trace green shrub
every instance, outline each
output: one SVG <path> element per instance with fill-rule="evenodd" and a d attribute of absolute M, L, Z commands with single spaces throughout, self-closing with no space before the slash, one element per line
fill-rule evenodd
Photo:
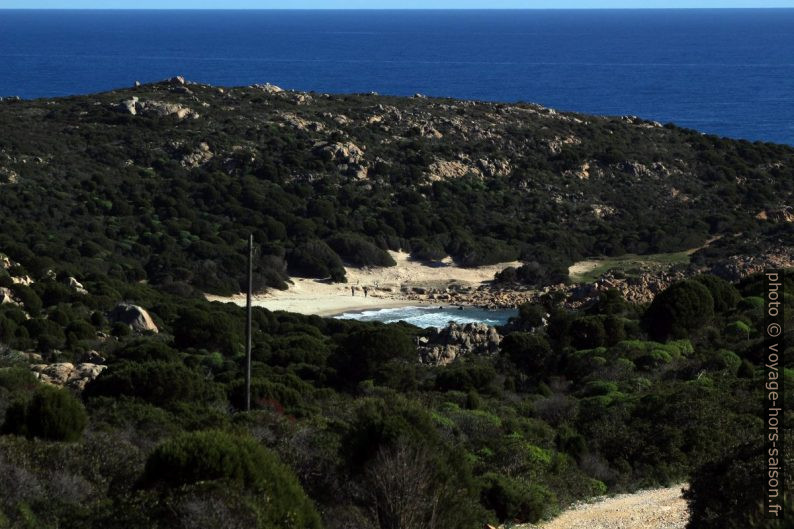
<path fill-rule="evenodd" d="M 527 302 L 519 306 L 519 321 L 531 327 L 539 327 L 542 325 L 546 312 L 542 306 L 537 304 Z"/>
<path fill-rule="evenodd" d="M 392 325 L 379 325 L 356 330 L 342 338 L 342 342 L 332 356 L 331 362 L 336 369 L 340 384 L 350 386 L 369 378 L 376 378 L 383 372 L 383 368 L 390 360 L 415 362 L 416 352 L 414 344 L 410 336 L 399 327 Z"/>
<path fill-rule="evenodd" d="M 705 274 L 692 278 L 696 281 L 704 285 L 709 291 L 714 301 L 714 310 L 718 313 L 724 313 L 734 308 L 742 298 L 740 293 L 731 283 L 711 274 Z"/>
<path fill-rule="evenodd" d="M 571 323 L 569 330 L 572 340 L 573 345 L 578 349 L 589 349 L 599 347 L 605 344 L 607 336 L 603 322 L 600 317 L 594 316 L 587 316 L 574 319 Z"/>
<path fill-rule="evenodd" d="M 746 311 L 753 310 L 763 308 L 764 304 L 764 298 L 759 296 L 750 296 L 744 298 L 739 302 L 737 306 L 739 310 Z"/>
<path fill-rule="evenodd" d="M 306 495 L 292 472 L 278 460 L 277 456 L 250 438 L 238 436 L 219 431 L 211 430 L 179 434 L 157 447 L 147 460 L 142 481 L 143 487 L 155 487 L 162 484 L 171 487 L 190 485 L 208 481 L 222 481 L 241 488 L 255 492 L 260 499 L 260 526 L 264 529 L 319 529 L 321 525 L 320 518 L 311 501 Z"/>
<path fill-rule="evenodd" d="M 6 368 L 0 368 L 0 388 L 3 388 L 14 394 L 19 394 L 30 391 L 39 385 L 38 380 L 31 370 L 26 368 L 16 367 L 10 367 Z"/>
<path fill-rule="evenodd" d="M 318 240 L 311 240 L 297 246 L 288 256 L 289 269 L 292 274 L 305 277 L 328 278 L 335 282 L 345 282 L 345 272 L 341 259 L 325 242 Z"/>
<path fill-rule="evenodd" d="M 227 355 L 231 355 L 241 350 L 244 338 L 242 322 L 234 319 L 227 313 L 220 311 L 209 311 L 205 309 L 189 308 L 181 311 L 179 317 L 173 326 L 174 342 L 175 346 L 180 349 L 187 348 L 192 348 L 212 350 L 218 350 Z"/>
<path fill-rule="evenodd" d="M 605 334 L 605 341 L 606 345 L 614 345 L 626 339 L 627 335 L 625 327 L 625 322 L 622 318 L 610 315 L 604 319 L 603 323 Z"/>
<path fill-rule="evenodd" d="M 114 322 L 111 327 L 111 334 L 119 338 L 129 336 L 132 332 L 130 326 L 121 322 Z"/>
<path fill-rule="evenodd" d="M 725 329 L 725 333 L 729 336 L 737 338 L 749 339 L 752 329 L 745 321 L 738 320 L 728 324 Z"/>
<path fill-rule="evenodd" d="M 29 287 L 22 284 L 15 284 L 10 288 L 15 297 L 21 301 L 27 311 L 33 316 L 38 315 L 43 307 L 43 303 L 41 299 L 32 288 Z"/>
<path fill-rule="evenodd" d="M 85 321 L 81 320 L 77 320 L 68 324 L 65 330 L 66 336 L 72 335 L 79 340 L 93 339 L 96 335 L 96 331 L 92 325 Z"/>
<path fill-rule="evenodd" d="M 358 235 L 350 233 L 342 233 L 334 236 L 327 240 L 328 245 L 340 256 L 349 263 L 356 266 L 378 266 L 385 267 L 397 265 L 394 259 L 385 251 Z"/>
<path fill-rule="evenodd" d="M 654 339 L 666 339 L 670 337 L 685 337 L 688 333 L 701 327 L 712 320 L 714 316 L 714 301 L 708 289 L 700 282 L 689 280 L 673 284 L 656 296 L 644 316 L 644 321 L 649 332 Z"/>
<path fill-rule="evenodd" d="M 81 403 L 71 393 L 64 389 L 59 389 L 52 386 L 42 385 L 33 394 L 30 401 L 26 403 L 17 402 L 7 410 L 3 430 L 6 433 L 22 434 L 47 440 L 73 442 L 80 438 L 87 422 L 87 415 Z"/>
<path fill-rule="evenodd" d="M 464 362 L 458 361 L 447 366 L 438 368 L 436 376 L 436 387 L 440 390 L 445 391 L 456 390 L 468 392 L 474 391 L 484 393 L 492 392 L 492 384 L 497 375 L 496 371 L 491 363 L 484 361 L 468 361 Z"/>
<path fill-rule="evenodd" d="M 528 484 L 518 479 L 495 473 L 488 473 L 482 476 L 481 501 L 486 508 L 492 510 L 501 522 L 535 523 L 557 508 L 557 500 L 553 493 L 540 484 Z"/>
<path fill-rule="evenodd" d="M 88 398 L 99 396 L 119 397 L 124 396 L 137 398 L 158 406 L 167 406 L 180 401 L 190 401 L 207 402 L 216 398 L 218 394 L 216 388 L 199 374 L 180 363 L 155 361 L 138 363 L 123 362 L 112 365 L 85 387 L 84 396 Z"/>
<path fill-rule="evenodd" d="M 502 342 L 501 347 L 502 352 L 514 365 L 527 374 L 533 375 L 553 370 L 554 366 L 552 360 L 553 356 L 551 347 L 546 338 L 539 334 L 522 332 L 514 332 L 507 335 Z"/>
<path fill-rule="evenodd" d="M 139 338 L 126 343 L 119 349 L 114 352 L 115 359 L 128 360 L 141 363 L 141 362 L 154 361 L 175 362 L 181 359 L 179 352 L 160 340 Z"/>
<path fill-rule="evenodd" d="M 294 377 L 283 376 L 278 379 L 285 380 L 292 379 L 293 384 L 300 387 L 302 391 L 279 382 L 257 377 L 252 378 L 251 385 L 251 401 L 252 409 L 263 408 L 282 412 L 286 410 L 290 413 L 294 413 L 302 409 L 311 398 L 312 386 Z M 245 409 L 245 380 L 236 380 L 229 388 L 229 402 L 238 409 Z"/>
<path fill-rule="evenodd" d="M 780 484 L 781 497 L 778 502 L 784 506 L 778 519 L 763 519 L 767 500 L 764 494 L 764 481 L 766 474 L 765 464 L 768 456 L 760 443 L 744 444 L 728 451 L 725 456 L 704 464 L 697 469 L 691 479 L 689 488 L 684 494 L 689 506 L 690 516 L 689 528 L 698 529 L 744 529 L 748 528 L 769 529 L 783 529 L 791 527 L 790 520 L 794 513 L 794 479 L 788 470 L 794 465 L 794 459 L 791 455 L 791 451 L 783 450 L 778 460 L 785 467 L 784 478 Z M 787 437 L 793 433 L 790 429 L 785 433 Z"/>
<path fill-rule="evenodd" d="M 438 434 L 428 410 L 417 403 L 400 397 L 394 397 L 388 401 L 383 399 L 366 399 L 356 408 L 354 417 L 349 426 L 343 440 L 344 455 L 352 469 L 359 470 L 377 454 L 380 449 L 394 446 L 399 440 L 422 445 L 432 446 L 439 443 Z"/>

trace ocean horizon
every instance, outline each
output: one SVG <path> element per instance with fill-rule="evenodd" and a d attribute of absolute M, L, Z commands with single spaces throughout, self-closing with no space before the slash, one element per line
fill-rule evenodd
<path fill-rule="evenodd" d="M 794 9 L 638 9 L 630 10 L 256 10 L 0 10 L 0 95 L 27 98 L 56 97 L 105 91 L 180 75 L 195 81 L 226 86 L 271 82 L 286 89 L 334 93 L 376 92 L 386 95 L 408 96 L 413 94 L 489 101 L 532 102 L 560 110 L 602 115 L 633 115 L 733 138 L 794 144 Z"/>

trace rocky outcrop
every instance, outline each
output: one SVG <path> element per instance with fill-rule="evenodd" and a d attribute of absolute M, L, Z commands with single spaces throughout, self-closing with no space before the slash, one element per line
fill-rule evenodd
<path fill-rule="evenodd" d="M 77 279 L 73 277 L 69 277 L 67 281 L 68 281 L 68 286 L 73 289 L 77 292 L 81 294 L 88 294 L 88 291 L 84 287 Z"/>
<path fill-rule="evenodd" d="M 420 361 L 425 364 L 434 365 L 447 365 L 459 357 L 467 354 L 486 355 L 491 355 L 498 352 L 502 337 L 495 328 L 482 323 L 470 323 L 462 325 L 452 322 L 445 328 L 438 330 L 430 337 L 422 337 L 417 340 L 417 349 Z"/>
<path fill-rule="evenodd" d="M 78 391 L 82 391 L 88 383 L 97 378 L 102 371 L 108 366 L 89 363 L 81 363 L 77 364 L 67 363 L 55 363 L 53 364 L 37 364 L 31 365 L 31 369 L 36 375 L 41 382 L 60 387 L 66 387 Z"/>
<path fill-rule="evenodd" d="M 123 323 L 130 326 L 132 330 L 143 333 L 147 332 L 152 333 L 159 333 L 158 328 L 149 314 L 144 308 L 136 305 L 120 303 L 110 312 L 109 316 L 112 321 Z"/>
<path fill-rule="evenodd" d="M 210 149 L 209 145 L 205 142 L 201 142 L 195 150 L 183 156 L 180 162 L 182 166 L 191 169 L 197 168 L 209 162 L 214 157 L 214 153 Z"/>
<path fill-rule="evenodd" d="M 710 272 L 723 278 L 729 281 L 736 282 L 743 278 L 753 274 L 762 272 L 767 269 L 785 269 L 794 268 L 794 248 L 780 248 L 780 249 L 763 253 L 762 255 L 754 256 L 736 255 L 728 257 L 711 267 Z"/>
<path fill-rule="evenodd" d="M 444 135 L 434 127 L 431 123 L 427 122 L 421 122 L 413 125 L 409 131 L 411 135 L 419 136 L 424 138 L 433 139 L 441 139 Z"/>
<path fill-rule="evenodd" d="M 274 94 L 284 92 L 283 89 L 275 85 L 268 83 L 258 84 L 252 85 L 253 88 L 259 89 L 266 93 L 270 94 Z"/>
<path fill-rule="evenodd" d="M 772 209 L 766 209 L 759 212 L 755 217 L 756 219 L 776 223 L 794 223 L 794 207 L 790 206 L 783 206 Z"/>
<path fill-rule="evenodd" d="M 368 171 L 364 155 L 364 149 L 352 142 L 317 142 L 313 147 L 313 152 L 320 157 L 332 161 L 336 164 L 339 171 L 359 179 L 364 179 L 368 176 Z"/>
<path fill-rule="evenodd" d="M 199 113 L 188 107 L 180 104 L 160 101 L 148 100 L 144 101 L 135 96 L 130 99 L 122 101 L 118 106 L 118 110 L 134 115 L 141 115 L 153 117 L 164 117 L 173 116 L 180 120 L 189 118 L 196 119 L 200 117 Z"/>
<path fill-rule="evenodd" d="M 489 177 L 500 176 L 508 176 L 512 171 L 512 167 L 509 161 L 504 159 L 497 159 L 484 158 L 477 160 L 476 165 L 482 174 Z"/>
<path fill-rule="evenodd" d="M 6 304 L 21 305 L 14 297 L 12 291 L 8 288 L 4 287 L 0 287 L 0 305 Z"/>
<path fill-rule="evenodd" d="M 16 171 L 9 169 L 5 167 L 0 167 L 0 184 L 16 184 L 19 179 L 19 175 Z"/>
<path fill-rule="evenodd" d="M 599 219 L 607 218 L 613 216 L 617 212 L 616 208 L 607 205 L 601 204 L 592 204 L 590 206 L 594 216 Z"/>
<path fill-rule="evenodd" d="M 290 112 L 283 112 L 278 114 L 278 117 L 284 122 L 280 124 L 282 126 L 286 124 L 300 131 L 321 132 L 325 130 L 325 125 L 322 123 L 317 121 L 306 119 Z"/>
<path fill-rule="evenodd" d="M 439 160 L 430 164 L 428 168 L 427 175 L 430 181 L 440 181 L 460 178 L 468 175 L 472 175 L 478 177 L 482 177 L 482 171 L 478 168 L 460 160 Z"/>
<path fill-rule="evenodd" d="M 575 170 L 567 170 L 563 172 L 563 176 L 572 176 L 577 178 L 580 180 L 585 180 L 589 179 L 591 175 L 590 171 L 592 162 L 584 162 Z"/>
<path fill-rule="evenodd" d="M 26 286 L 30 286 L 34 282 L 32 278 L 28 275 L 24 275 L 22 276 L 12 276 L 11 278 L 12 282 L 16 284 L 20 284 Z"/>
<path fill-rule="evenodd" d="M 322 142 L 317 142 L 313 148 L 314 152 L 326 158 L 334 161 L 339 164 L 358 164 L 363 162 L 364 158 L 364 150 L 352 142 L 347 142 L 343 143 L 339 142 L 334 143 Z"/>
<path fill-rule="evenodd" d="M 564 137 L 556 136 L 550 139 L 544 140 L 546 147 L 550 153 L 555 155 L 560 154 L 565 146 L 574 145 L 578 145 L 582 143 L 581 139 L 572 135 Z"/>

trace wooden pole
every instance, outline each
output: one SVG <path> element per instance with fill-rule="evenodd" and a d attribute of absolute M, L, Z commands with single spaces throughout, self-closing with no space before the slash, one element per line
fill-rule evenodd
<path fill-rule="evenodd" d="M 250 234 L 248 244 L 248 275 L 247 288 L 246 307 L 247 311 L 246 318 L 246 374 L 245 378 L 246 392 L 246 411 L 251 411 L 251 367 L 252 345 L 252 282 L 253 260 L 253 235 Z"/>

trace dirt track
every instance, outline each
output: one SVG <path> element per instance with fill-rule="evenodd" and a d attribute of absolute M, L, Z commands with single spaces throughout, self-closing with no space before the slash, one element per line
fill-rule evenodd
<path fill-rule="evenodd" d="M 624 494 L 601 499 L 591 503 L 576 504 L 551 521 L 538 525 L 517 525 L 515 529 L 684 529 L 688 520 L 687 503 L 681 496 L 683 484 L 674 487 L 646 490 L 631 494 Z"/>

